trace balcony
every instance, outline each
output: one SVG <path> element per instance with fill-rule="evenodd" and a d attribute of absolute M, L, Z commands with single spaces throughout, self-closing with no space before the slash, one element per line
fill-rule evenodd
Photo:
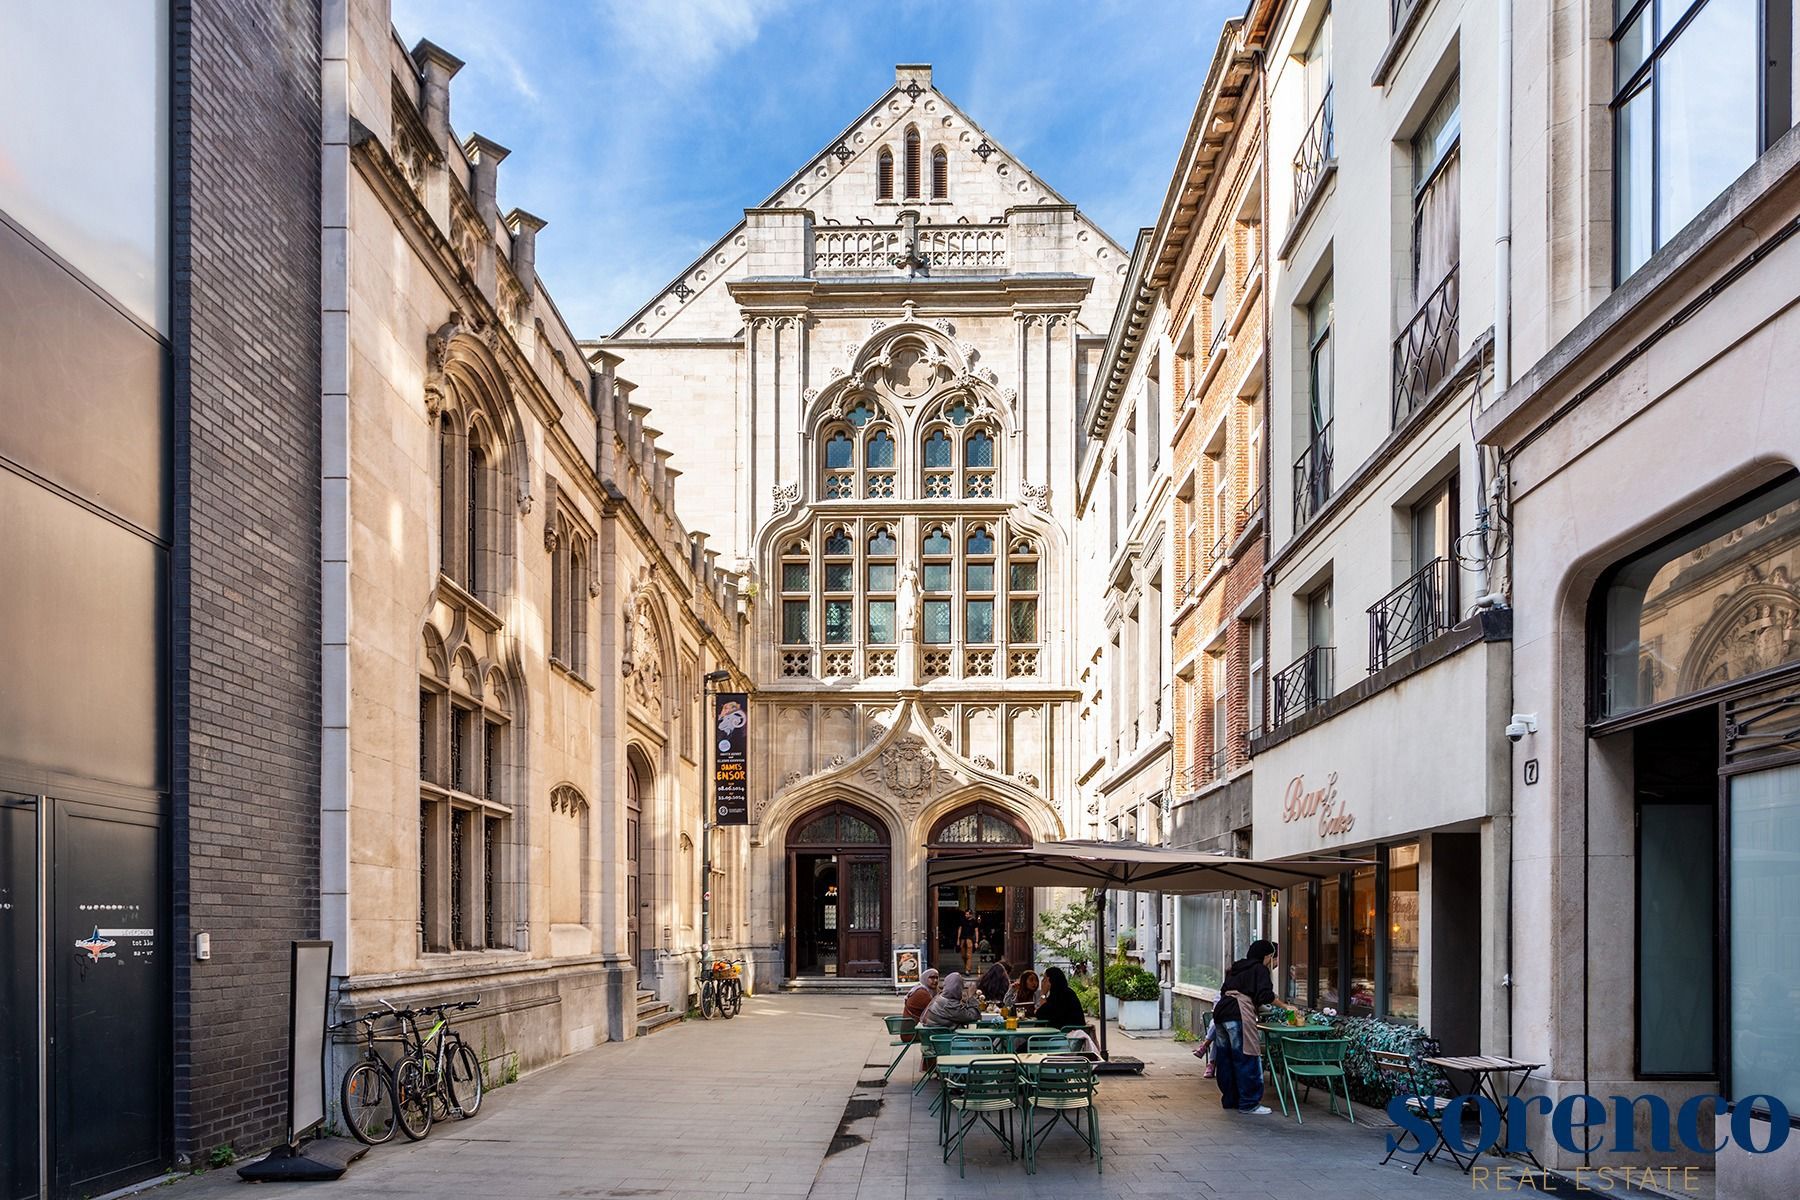
<path fill-rule="evenodd" d="M 1327 85 L 1322 100 L 1302 140 L 1293 161 L 1294 183 L 1294 214 L 1303 213 L 1314 192 L 1323 180 L 1327 170 L 1335 158 L 1331 86 Z"/>
<path fill-rule="evenodd" d="M 1458 270 L 1453 267 L 1426 299 L 1404 330 L 1396 337 L 1393 347 L 1393 392 L 1391 406 L 1391 428 L 1398 428 L 1432 393 L 1454 364 L 1458 339 Z"/>
<path fill-rule="evenodd" d="M 1177 607 L 1183 606 L 1195 598 L 1197 594 L 1200 575 L 1198 571 L 1191 571 L 1179 580 L 1177 588 Z"/>
<path fill-rule="evenodd" d="M 907 256 L 907 232 L 905 226 L 858 226 L 850 227 L 818 227 L 813 232 L 814 270 L 820 273 L 888 273 Z M 918 225 L 912 250 L 932 272 L 977 273 L 1003 271 L 1007 268 L 1006 226 L 963 226 L 941 227 Z"/>
<path fill-rule="evenodd" d="M 1378 671 L 1447 630 L 1454 624 L 1457 607 L 1455 592 L 1456 577 L 1450 558 L 1438 557 L 1410 577 L 1368 610 L 1370 622 L 1370 672 Z"/>
<path fill-rule="evenodd" d="M 1241 536 L 1244 531 L 1252 527 L 1261 516 L 1264 502 L 1264 489 L 1259 485 L 1252 489 L 1251 494 L 1239 506 L 1237 512 L 1237 535 Z"/>
<path fill-rule="evenodd" d="M 1330 497 L 1332 490 L 1332 423 L 1328 422 L 1315 433 L 1312 441 L 1294 463 L 1294 524 L 1296 531 L 1310 521 Z"/>
<path fill-rule="evenodd" d="M 1228 767 L 1228 751 L 1222 747 L 1210 755 L 1210 766 L 1213 779 L 1221 779 L 1226 775 Z"/>
<path fill-rule="evenodd" d="M 1327 700 L 1333 693 L 1334 646 L 1314 646 L 1274 677 L 1274 725 L 1280 727 Z"/>

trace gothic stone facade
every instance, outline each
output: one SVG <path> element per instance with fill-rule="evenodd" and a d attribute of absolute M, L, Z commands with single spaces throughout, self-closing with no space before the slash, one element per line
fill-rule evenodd
<path fill-rule="evenodd" d="M 321 825 L 323 934 L 335 942 L 344 1009 L 362 1011 L 381 1000 L 481 999 L 468 1024 L 472 1043 L 527 1069 L 636 1028 L 638 981 L 685 1005 L 698 952 L 700 809 L 699 681 L 709 669 L 733 670 L 739 626 L 737 589 L 673 517 L 674 478 L 624 393 L 586 360 L 535 277 L 536 216 L 496 203 L 501 147 L 479 135 L 452 135 L 448 86 L 461 62 L 427 41 L 409 51 L 395 38 L 384 2 L 337 9 L 342 26 L 327 31 L 328 112 L 324 316 L 324 778 Z"/>
<path fill-rule="evenodd" d="M 1074 416 L 1114 304 L 1127 257 L 1102 231 L 1006 151 L 933 86 L 929 66 L 903 66 L 884 95 L 602 345 L 622 373 L 651 390 L 664 441 L 698 484 L 690 514 L 757 592 L 747 665 L 754 679 L 750 932 L 759 971 L 795 973 L 819 964 L 795 930 L 810 921 L 789 876 L 803 869 L 788 850 L 821 837 L 877 839 L 891 849 L 862 854 L 857 896 L 845 895 L 841 974 L 887 974 L 890 946 L 923 943 L 935 934 L 924 879 L 924 844 L 938 836 L 1060 836 L 1073 825 L 1070 757 L 1075 674 L 1071 528 Z M 969 804 L 987 805 L 988 820 L 946 831 L 939 826 Z M 815 826 L 809 815 L 830 804 L 849 805 L 851 825 Z"/>

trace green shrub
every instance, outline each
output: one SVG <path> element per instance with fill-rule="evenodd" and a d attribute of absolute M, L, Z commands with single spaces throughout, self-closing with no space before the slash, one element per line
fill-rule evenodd
<path fill-rule="evenodd" d="M 1347 1041 L 1344 1068 L 1351 1097 L 1356 1103 L 1383 1108 L 1394 1094 L 1393 1085 L 1377 1068 L 1370 1052 L 1376 1050 L 1407 1054 L 1412 1060 L 1421 1086 L 1440 1095 L 1449 1095 L 1447 1082 L 1437 1069 L 1423 1063 L 1423 1058 L 1438 1053 L 1435 1041 L 1423 1030 L 1416 1026 L 1396 1023 L 1373 1017 L 1335 1016 L 1329 1022 Z"/>
<path fill-rule="evenodd" d="M 1040 913 L 1037 921 L 1036 940 L 1046 956 L 1045 962 L 1068 962 L 1073 974 L 1079 976 L 1087 970 L 1096 955 L 1093 934 L 1096 915 L 1095 902 L 1091 890 L 1084 900 Z"/>
<path fill-rule="evenodd" d="M 1152 1000 L 1160 997 L 1160 985 L 1155 975 L 1142 967 L 1128 963 L 1114 963 L 1106 969 L 1104 979 L 1107 993 L 1122 1000 Z"/>
<path fill-rule="evenodd" d="M 1092 976 L 1084 975 L 1070 978 L 1070 986 L 1080 1002 L 1085 1013 L 1096 1014 L 1100 1011 L 1100 997 Z"/>
<path fill-rule="evenodd" d="M 214 1169 L 220 1169 L 234 1165 L 237 1156 L 235 1149 L 229 1144 L 221 1144 L 210 1151 L 208 1157 L 208 1166 Z"/>

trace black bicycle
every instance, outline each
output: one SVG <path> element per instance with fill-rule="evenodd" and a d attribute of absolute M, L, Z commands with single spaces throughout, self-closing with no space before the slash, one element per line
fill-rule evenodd
<path fill-rule="evenodd" d="M 478 1056 L 449 1023 L 447 1013 L 478 1007 L 479 1001 L 473 1000 L 404 1010 L 389 1008 L 401 1023 L 401 1037 L 409 1049 L 395 1072 L 398 1087 L 401 1071 L 411 1064 L 417 1069 L 420 1088 L 425 1100 L 425 1132 L 433 1120 L 452 1116 L 467 1118 L 477 1114 L 485 1094 L 485 1083 Z M 421 1030 L 420 1018 L 432 1018 L 429 1027 Z"/>
<path fill-rule="evenodd" d="M 717 1014 L 729 1020 L 740 1012 L 742 1001 L 741 960 L 717 960 L 712 963 L 708 976 L 702 983 L 700 991 L 700 1008 L 703 1018 L 710 1020 Z"/>
<path fill-rule="evenodd" d="M 398 1126 L 394 1072 L 376 1049 L 379 1040 L 375 1032 L 375 1024 L 388 1014 L 373 1012 L 340 1022 L 329 1028 L 334 1032 L 358 1025 L 362 1026 L 363 1058 L 346 1072 L 341 1082 L 340 1103 L 345 1122 L 356 1139 L 368 1145 L 379 1145 L 391 1140 Z"/>

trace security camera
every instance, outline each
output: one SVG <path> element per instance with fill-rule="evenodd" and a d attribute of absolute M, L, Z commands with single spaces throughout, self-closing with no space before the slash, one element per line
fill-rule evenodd
<path fill-rule="evenodd" d="M 1511 742 L 1518 743 L 1528 734 L 1536 734 L 1538 727 L 1535 714 L 1513 714 L 1510 722 L 1505 728 L 1505 733 Z"/>

